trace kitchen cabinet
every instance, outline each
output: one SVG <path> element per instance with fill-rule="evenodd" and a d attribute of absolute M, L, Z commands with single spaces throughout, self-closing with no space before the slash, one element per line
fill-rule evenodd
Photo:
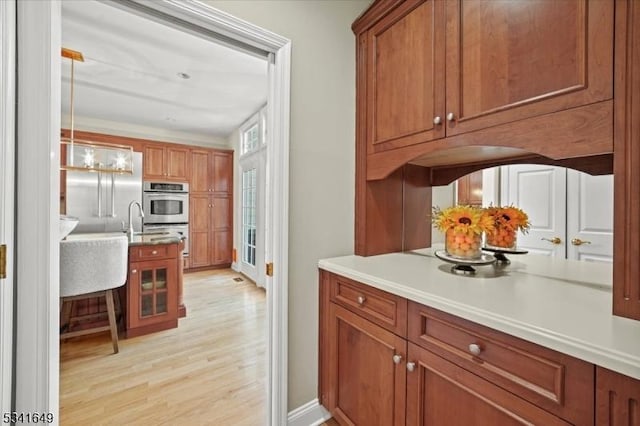
<path fill-rule="evenodd" d="M 477 171 L 467 175 L 466 175 L 458 179 L 456 183 L 457 197 L 456 204 L 461 205 L 469 205 L 481 207 L 482 205 L 482 186 L 483 182 L 482 171 Z"/>
<path fill-rule="evenodd" d="M 209 150 L 192 150 L 191 155 L 191 184 L 190 191 L 194 194 L 206 193 L 227 194 L 232 193 L 233 171 L 233 154 L 231 151 Z"/>
<path fill-rule="evenodd" d="M 490 2 L 455 0 L 444 2 L 429 0 L 406 0 L 398 2 L 378 2 L 353 25 L 358 37 L 358 75 L 363 77 L 357 94 L 362 98 L 359 102 L 366 110 L 366 117 L 357 125 L 366 127 L 367 155 L 479 130 L 611 99 L 613 95 L 613 24 L 614 2 L 579 0 L 552 2 L 545 0 Z M 394 4 L 380 16 L 378 6 Z"/>
<path fill-rule="evenodd" d="M 399 360 L 406 355 L 406 343 L 403 339 L 384 329 L 331 302 L 329 309 L 329 333 L 331 337 L 328 343 L 329 347 L 330 368 L 328 386 L 331 390 L 328 394 L 326 405 L 336 420 L 342 424 L 403 426 L 405 422 L 404 411 L 406 370 Z"/>
<path fill-rule="evenodd" d="M 640 264 L 636 261 L 640 248 L 640 174 L 640 126 L 637 118 L 640 112 L 640 3 L 633 0 L 602 1 L 572 0 L 552 2 L 546 0 L 485 2 L 458 0 L 439 2 L 431 0 L 377 0 L 351 25 L 356 37 L 356 159 L 355 254 L 368 256 L 430 246 L 430 232 L 416 231 L 421 223 L 405 219 L 429 217 L 431 206 L 410 204 L 419 197 L 428 197 L 430 186 L 447 184 L 464 175 L 486 167 L 519 163 L 560 165 L 594 174 L 614 174 L 614 204 L 626 208 L 614 210 L 613 314 L 640 320 Z M 415 93 L 406 94 L 408 80 L 415 80 Z M 408 181 L 406 167 L 415 168 Z M 442 71 L 446 76 L 444 84 L 440 83 Z M 415 51 L 413 57 L 405 51 Z"/>
<path fill-rule="evenodd" d="M 232 226 L 233 199 L 231 195 L 216 195 L 190 194 L 190 201 L 190 267 L 194 268 L 211 266 L 226 265 L 230 264 L 232 260 L 232 237 L 233 233 Z"/>
<path fill-rule="evenodd" d="M 366 90 L 367 130 L 368 154 L 444 137 L 445 129 L 442 123 L 434 124 L 435 116 L 442 116 L 445 108 L 444 87 L 445 82 L 444 55 L 444 2 L 414 0 L 405 2 L 380 20 L 364 34 L 359 35 L 359 58 L 365 58 Z"/>
<path fill-rule="evenodd" d="M 636 1 L 616 1 L 616 27 L 615 66 L 616 78 L 615 91 L 614 170 L 614 206 L 624 206 L 614 209 L 613 287 L 613 313 L 617 315 L 640 320 L 640 263 L 637 258 L 640 251 L 640 176 L 640 118 L 640 38 L 637 33 L 640 29 L 640 4 Z"/>
<path fill-rule="evenodd" d="M 131 246 L 129 250 L 129 272 L 127 288 L 127 299 L 128 303 L 127 318 L 127 337 L 133 337 L 153 332 L 177 327 L 178 323 L 179 289 L 179 279 L 178 275 L 179 265 L 182 261 L 177 244 Z"/>
<path fill-rule="evenodd" d="M 407 425 L 529 425 L 533 424 L 548 425 L 567 425 L 571 424 L 531 404 L 454 364 L 414 344 L 409 343 L 409 358 L 407 378 Z"/>
<path fill-rule="evenodd" d="M 176 147 L 168 144 L 152 144 L 146 144 L 144 150 L 144 180 L 167 180 L 188 181 L 189 177 L 189 154 L 190 150 L 187 148 Z"/>
<path fill-rule="evenodd" d="M 597 394 L 596 397 L 596 425 L 619 426 L 627 425 L 636 426 L 640 425 L 640 381 L 628 377 L 603 368 L 598 367 L 596 377 Z"/>
<path fill-rule="evenodd" d="M 411 201 L 430 197 L 430 186 L 445 184 L 481 168 L 517 161 L 562 163 L 578 157 L 599 157 L 598 161 L 571 163 L 577 168 L 599 168 L 598 173 L 610 173 L 612 168 L 613 137 L 613 60 L 614 2 L 578 0 L 551 2 L 544 0 L 498 2 L 413 0 L 375 1 L 352 25 L 357 38 L 356 73 L 356 159 L 355 254 L 367 256 L 430 246 L 430 231 L 422 232 L 420 218 L 428 217 L 432 206 Z"/>
<path fill-rule="evenodd" d="M 593 425 L 595 405 L 595 365 L 442 312 L 320 269 L 320 350 L 319 387 L 320 401 L 340 424 L 373 425 L 463 424 L 470 425 L 500 424 Z"/>
<path fill-rule="evenodd" d="M 233 155 L 232 151 L 208 150 L 192 150 L 191 157 L 190 220 L 190 251 L 189 268 L 230 265 L 232 261 L 233 227 Z"/>

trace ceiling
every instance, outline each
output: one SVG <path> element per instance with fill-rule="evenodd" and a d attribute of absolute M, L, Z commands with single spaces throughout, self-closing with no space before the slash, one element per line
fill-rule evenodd
<path fill-rule="evenodd" d="M 62 46 L 83 53 L 85 62 L 75 62 L 74 81 L 74 116 L 84 117 L 200 135 L 226 137 L 262 106 L 266 103 L 268 89 L 266 60 L 215 43 L 108 5 L 93 1 L 67 1 L 62 2 Z M 70 60 L 62 57 L 62 113 L 68 115 L 70 102 Z M 63 128 L 70 124 L 63 122 Z"/>

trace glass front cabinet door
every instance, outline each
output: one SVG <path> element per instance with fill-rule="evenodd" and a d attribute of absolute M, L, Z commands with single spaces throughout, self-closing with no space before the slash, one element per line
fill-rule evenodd
<path fill-rule="evenodd" d="M 128 328 L 133 328 L 162 323 L 176 320 L 178 304 L 177 299 L 177 265 L 175 260 L 156 260 L 131 263 L 129 274 L 129 299 Z"/>

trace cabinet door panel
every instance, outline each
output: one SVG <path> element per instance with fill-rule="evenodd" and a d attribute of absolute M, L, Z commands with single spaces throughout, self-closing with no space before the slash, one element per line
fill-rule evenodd
<path fill-rule="evenodd" d="M 613 58 L 613 1 L 568 0 L 562 1 L 532 0 L 522 1 L 516 0 L 494 1 L 456 0 L 446 2 L 446 38 L 447 112 L 455 115 L 455 120 L 446 124 L 448 136 L 583 105 L 612 98 L 613 84 L 612 62 Z"/>
<path fill-rule="evenodd" d="M 233 158 L 231 154 L 225 153 L 213 153 L 213 183 L 212 188 L 214 192 L 230 193 L 232 190 L 233 164 Z"/>
<path fill-rule="evenodd" d="M 396 365 L 393 361 L 393 356 L 398 354 L 404 359 L 406 343 L 403 339 L 337 305 L 329 303 L 329 358 L 328 362 L 329 370 L 328 380 L 329 384 L 328 407 L 335 418 L 342 424 L 396 426 L 404 425 L 406 372 L 403 361 Z"/>
<path fill-rule="evenodd" d="M 128 284 L 128 298 L 129 310 L 127 319 L 129 328 L 134 328 L 177 319 L 178 300 L 177 287 L 178 283 L 177 270 L 177 262 L 173 259 L 165 260 L 138 262 L 131 263 L 130 280 Z"/>
<path fill-rule="evenodd" d="M 213 247 L 213 255 L 212 264 L 222 264 L 231 263 L 232 259 L 232 235 L 231 231 L 212 231 Z"/>
<path fill-rule="evenodd" d="M 144 151 L 144 179 L 164 178 L 164 161 L 165 149 L 160 146 L 156 146 L 146 145 Z"/>
<path fill-rule="evenodd" d="M 446 425 L 450 426 L 519 425 L 568 425 L 570 424 L 467 371 L 424 349 L 409 342 L 408 360 L 416 364 L 415 371 L 407 373 L 407 425 Z"/>
<path fill-rule="evenodd" d="M 444 137 L 444 125 L 434 125 L 434 119 L 437 115 L 444 119 L 444 84 L 443 1 L 408 1 L 369 30 L 367 41 L 367 90 L 368 152 L 372 153 Z"/>
<path fill-rule="evenodd" d="M 167 177 L 174 179 L 187 180 L 189 167 L 189 149 L 167 148 Z"/>
<path fill-rule="evenodd" d="M 190 197 L 190 223 L 189 223 L 191 231 L 200 232 L 205 232 L 209 230 L 211 211 L 210 197 L 207 195 L 192 195 Z"/>
<path fill-rule="evenodd" d="M 232 212 L 231 207 L 231 198 L 227 197 L 211 197 L 212 203 L 212 230 L 227 230 L 231 228 L 231 216 Z"/>
<path fill-rule="evenodd" d="M 191 230 L 190 234 L 190 238 L 189 242 L 190 246 L 189 256 L 190 262 L 190 267 L 194 268 L 207 266 L 210 265 L 210 235 L 209 231 L 201 232 Z"/>
<path fill-rule="evenodd" d="M 208 152 L 198 151 L 192 151 L 191 158 L 191 170 L 190 191 L 192 194 L 201 192 L 203 193 L 208 192 L 211 188 L 209 181 L 209 156 Z"/>
<path fill-rule="evenodd" d="M 611 371 L 604 368 L 598 367 L 596 377 L 596 425 L 621 426 L 640 426 L 640 381 Z"/>

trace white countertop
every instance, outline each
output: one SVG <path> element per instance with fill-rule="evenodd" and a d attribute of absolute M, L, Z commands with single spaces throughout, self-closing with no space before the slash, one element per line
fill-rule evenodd
<path fill-rule="evenodd" d="M 640 380 L 640 322 L 612 315 L 612 296 L 611 291 L 612 265 L 603 263 L 571 261 L 536 255 L 507 255 L 512 264 L 504 267 L 478 266 L 476 276 L 453 275 L 450 271 L 452 265 L 432 255 L 435 248 L 367 257 L 349 256 L 319 260 L 320 268 L 443 311 L 635 378 Z"/>

